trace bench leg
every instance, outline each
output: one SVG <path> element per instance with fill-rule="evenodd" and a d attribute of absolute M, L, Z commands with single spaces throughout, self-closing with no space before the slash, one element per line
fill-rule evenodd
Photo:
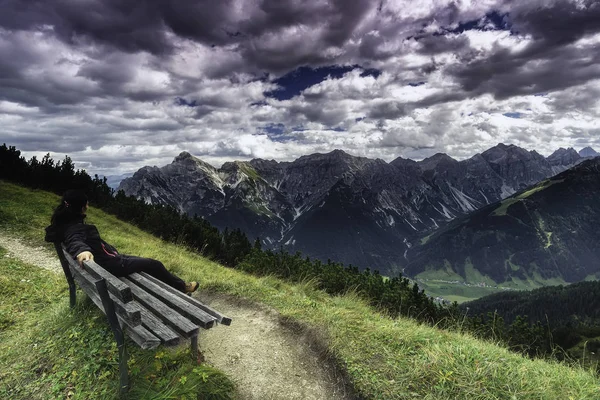
<path fill-rule="evenodd" d="M 121 340 L 120 338 L 121 343 L 119 345 L 119 340 L 117 340 L 118 345 L 119 357 L 120 382 L 120 393 L 122 394 L 126 393 L 129 387 L 128 372 L 128 356 L 124 340 L 122 330 L 121 332 Z"/>
<path fill-rule="evenodd" d="M 76 288 L 74 282 L 73 284 L 69 284 L 70 306 L 70 308 L 74 308 L 76 303 Z"/>
<path fill-rule="evenodd" d="M 116 316 L 113 303 L 109 296 L 105 280 L 98 280 L 95 284 L 102 301 L 107 318 L 115 339 L 117 343 L 119 355 L 120 385 L 120 394 L 122 395 L 126 393 L 129 387 L 128 372 L 128 368 L 127 364 L 128 358 L 124 338 L 124 334 Z"/>
<path fill-rule="evenodd" d="M 60 243 L 56 242 L 54 245 L 62 267 L 64 273 L 68 283 L 69 288 L 70 302 L 70 307 L 73 308 L 76 302 L 76 289 L 75 285 L 74 280 L 70 271 L 68 261 L 67 261 L 63 252 L 62 247 Z"/>
<path fill-rule="evenodd" d="M 198 362 L 198 336 L 196 335 L 191 338 L 191 355 L 194 362 Z"/>

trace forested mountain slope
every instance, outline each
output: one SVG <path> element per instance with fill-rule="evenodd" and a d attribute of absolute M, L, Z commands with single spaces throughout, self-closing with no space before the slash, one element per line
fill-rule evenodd
<path fill-rule="evenodd" d="M 591 281 L 589 282 L 580 282 L 568 285 L 559 285 L 540 288 L 529 291 L 511 291 L 489 295 L 460 305 L 461 309 L 468 310 L 469 315 L 476 315 L 497 312 L 508 323 L 512 323 L 517 316 L 527 316 L 528 321 L 534 323 L 539 321 L 552 327 L 567 326 L 575 326 L 580 324 L 600 326 L 600 281 Z"/>
<path fill-rule="evenodd" d="M 501 201 L 487 206 L 462 218 L 458 218 L 447 226 L 422 239 L 420 245 L 413 248 L 410 254 L 411 261 L 405 271 L 412 276 L 425 276 L 432 271 L 443 271 L 450 277 L 474 282 L 474 276 L 485 276 L 497 283 L 524 282 L 529 286 L 597 279 L 600 275 L 600 210 L 597 203 L 600 196 L 600 157 L 584 162 L 564 172 Z"/>

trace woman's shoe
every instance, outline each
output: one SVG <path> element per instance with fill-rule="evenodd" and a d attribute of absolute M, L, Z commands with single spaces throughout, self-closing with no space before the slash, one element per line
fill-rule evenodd
<path fill-rule="evenodd" d="M 194 281 L 190 282 L 186 282 L 185 287 L 185 293 L 190 293 L 194 292 L 198 289 L 199 285 L 198 282 Z"/>

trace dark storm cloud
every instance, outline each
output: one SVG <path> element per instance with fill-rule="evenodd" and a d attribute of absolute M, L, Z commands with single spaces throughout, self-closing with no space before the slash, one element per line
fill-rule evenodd
<path fill-rule="evenodd" d="M 514 31 L 521 35 L 531 35 L 532 41 L 523 49 L 516 51 L 502 47 L 495 47 L 490 54 L 482 55 L 473 60 L 466 59 L 447 70 L 458 80 L 468 96 L 490 93 L 500 100 L 513 96 L 553 91 L 581 84 L 600 77 L 600 52 L 597 44 L 591 44 L 580 47 L 575 46 L 575 42 L 587 35 L 600 32 L 600 3 L 590 0 L 578 4 L 561 0 L 549 6 L 527 9 L 528 3 L 516 8 L 509 16 Z"/>
<path fill-rule="evenodd" d="M 232 1 L 224 0 L 215 2 L 210 0 L 190 1 L 147 0 L 132 1 L 110 0 L 93 0 L 87 1 L 67 0 L 39 1 L 3 0 L 1 7 L 0 25 L 10 30 L 34 30 L 46 25 L 52 25 L 55 33 L 65 41 L 72 44 L 89 41 L 100 44 L 111 46 L 126 52 L 146 51 L 153 54 L 170 53 L 176 47 L 167 35 L 170 30 L 178 36 L 192 39 L 203 43 L 220 45 L 231 41 L 231 35 L 228 35 L 229 17 Z"/>
<path fill-rule="evenodd" d="M 239 51 L 258 68 L 269 70 L 281 70 L 305 64 L 318 64 L 330 59 L 319 52 L 330 46 L 342 47 L 369 10 L 377 5 L 368 0 L 348 2 L 342 0 L 306 2 L 295 0 L 263 0 L 248 9 L 250 15 L 235 15 L 234 0 L 216 1 L 208 0 L 190 1 L 142 0 L 133 2 L 117 0 L 94 0 L 82 2 L 73 0 L 33 1 L 26 5 L 20 0 L 5 0 L 2 4 L 1 26 L 9 30 L 37 30 L 44 26 L 52 26 L 53 32 L 65 42 L 74 45 L 95 43 L 128 52 L 146 51 L 155 55 L 171 54 L 177 46 L 169 37 L 169 33 L 209 46 L 240 45 Z M 319 40 L 306 48 L 279 50 L 263 40 L 265 35 L 281 36 L 283 30 L 293 27 L 302 27 L 308 29 L 324 29 Z"/>
<path fill-rule="evenodd" d="M 515 13 L 511 13 L 513 29 L 519 32 L 532 34 L 536 39 L 540 39 L 537 46 L 529 51 L 533 52 L 536 47 L 542 48 L 560 46 L 572 43 L 587 34 L 594 33 L 600 31 L 600 4 L 595 0 L 586 0 L 575 2 L 562 0 L 551 4 L 551 6 L 541 6 L 530 10 L 517 8 Z"/>
<path fill-rule="evenodd" d="M 108 89 L 122 85 L 134 78 L 136 65 L 133 65 L 124 58 L 117 55 L 110 55 L 106 58 L 101 60 L 91 60 L 82 65 L 79 69 L 77 75 L 88 78 L 93 81 L 100 83 L 104 87 Z"/>

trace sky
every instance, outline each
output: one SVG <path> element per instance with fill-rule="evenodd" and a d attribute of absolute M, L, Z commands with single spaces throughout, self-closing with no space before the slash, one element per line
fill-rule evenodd
<path fill-rule="evenodd" d="M 291 161 L 303 155 L 341 149 L 350 154 L 390 161 L 400 156 L 417 160 L 442 152 L 462 160 L 499 143 L 514 144 L 547 156 L 560 147 L 600 147 L 600 2 L 596 0 L 378 0 L 29 0 L 0 0 L 0 143 L 15 146 L 28 158 L 49 153 L 57 160 L 67 155 L 80 167 L 93 174 L 114 175 L 134 171 L 146 165 L 164 166 L 184 150 L 218 167 L 227 161 L 257 158 Z"/>

